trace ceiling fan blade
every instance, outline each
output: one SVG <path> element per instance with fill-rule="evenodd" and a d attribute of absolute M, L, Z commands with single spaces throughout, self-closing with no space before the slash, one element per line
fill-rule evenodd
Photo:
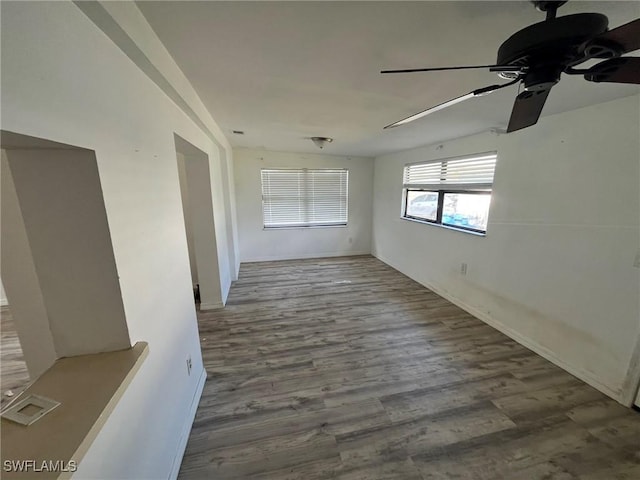
<path fill-rule="evenodd" d="M 411 73 L 420 72 L 443 71 L 453 70 L 474 69 L 489 69 L 490 71 L 497 72 L 504 71 L 506 72 L 513 71 L 517 72 L 523 70 L 523 66 L 505 65 L 477 65 L 475 66 L 461 66 L 441 67 L 425 68 L 409 69 L 387 70 L 383 70 L 379 73 L 385 74 L 390 73 Z"/>
<path fill-rule="evenodd" d="M 492 85 L 478 89 L 440 104 L 417 113 L 398 121 L 383 127 L 386 129 L 406 124 L 421 118 L 425 116 L 469 99 L 489 94 L 501 89 L 512 85 L 520 81 L 520 77 L 510 82 L 503 84 Z"/>
<path fill-rule="evenodd" d="M 537 123 L 551 88 L 545 90 L 529 91 L 524 91 L 517 96 L 513 107 L 507 130 L 508 133 L 529 127 Z"/>
<path fill-rule="evenodd" d="M 467 94 L 450 100 L 433 107 L 427 109 L 395 122 L 384 127 L 384 129 L 387 129 L 395 127 L 406 124 L 419 119 L 425 116 L 461 102 L 474 97 L 473 92 Z"/>
<path fill-rule="evenodd" d="M 591 43 L 597 43 L 601 40 L 608 42 L 613 42 L 623 48 L 623 53 L 627 53 L 635 50 L 640 49 L 640 18 L 635 20 L 604 33 L 594 38 Z"/>
<path fill-rule="evenodd" d="M 614 58 L 601 62 L 590 68 L 588 72 L 583 76 L 586 80 L 594 82 L 621 83 L 640 84 L 640 57 L 621 57 Z"/>

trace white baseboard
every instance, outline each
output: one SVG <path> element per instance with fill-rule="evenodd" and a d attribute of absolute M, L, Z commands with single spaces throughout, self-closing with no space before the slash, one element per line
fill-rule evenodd
<path fill-rule="evenodd" d="M 201 303 L 200 306 L 200 310 L 203 311 L 221 309 L 224 307 L 224 303 L 220 302 L 215 302 L 213 303 Z"/>
<path fill-rule="evenodd" d="M 1 300 L 0 298 L 0 306 L 8 306 L 9 304 L 8 305 L 8 300 L 6 298 L 2 298 Z"/>
<path fill-rule="evenodd" d="M 371 255 L 371 251 L 343 251 L 339 252 L 322 252 L 306 254 L 293 254 L 256 256 L 251 256 L 247 258 L 242 258 L 240 263 L 243 263 L 273 261 L 290 260 L 307 259 L 322 258 L 337 257 L 350 256 Z"/>
<path fill-rule="evenodd" d="M 426 286 L 439 295 L 445 298 L 497 330 L 503 333 L 521 345 L 531 350 L 569 373 L 585 382 L 610 397 L 620 402 L 620 393 L 607 386 L 589 372 L 574 366 L 561 359 L 552 351 L 492 317 L 480 310 L 479 310 L 447 292 L 435 286 Z"/>
<path fill-rule="evenodd" d="M 613 399 L 624 404 L 625 399 L 622 397 L 621 392 L 615 390 L 603 383 L 589 372 L 579 368 L 577 368 L 558 357 L 555 353 L 531 339 L 525 336 L 486 313 L 469 304 L 437 285 L 433 284 L 426 284 L 408 275 L 406 275 L 414 280 L 489 325 L 535 353 L 539 355 Z M 379 255 L 374 256 L 386 264 L 399 271 L 393 264 Z"/>
<path fill-rule="evenodd" d="M 197 409 L 204 387 L 207 375 L 206 370 L 203 369 L 195 391 L 193 399 L 188 412 L 187 420 L 182 430 L 176 455 L 174 459 L 169 477 L 170 480 L 176 480 L 178 476 L 182 461 L 186 448 L 188 440 L 195 417 Z"/>

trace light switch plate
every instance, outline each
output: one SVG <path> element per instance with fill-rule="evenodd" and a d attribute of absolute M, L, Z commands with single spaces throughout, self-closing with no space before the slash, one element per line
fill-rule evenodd
<path fill-rule="evenodd" d="M 35 422 L 60 405 L 60 402 L 44 397 L 36 395 L 28 395 L 27 397 L 14 403 L 2 413 L 2 417 L 17 423 L 27 426 Z"/>

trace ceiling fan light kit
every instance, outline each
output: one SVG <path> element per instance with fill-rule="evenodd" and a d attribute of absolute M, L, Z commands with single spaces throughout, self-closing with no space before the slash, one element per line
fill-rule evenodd
<path fill-rule="evenodd" d="M 608 18 L 600 13 L 581 13 L 557 17 L 555 11 L 567 1 L 532 1 L 538 10 L 546 12 L 546 20 L 526 27 L 509 37 L 499 48 L 496 65 L 462 66 L 393 70 L 384 70 L 380 73 L 406 73 L 486 68 L 509 82 L 499 85 L 493 85 L 476 90 L 410 116 L 386 126 L 385 129 L 402 125 L 474 97 L 486 95 L 495 91 L 521 82 L 525 89 L 516 97 L 507 129 L 507 133 L 529 127 L 537 123 L 551 88 L 560 81 L 561 74 L 582 75 L 586 81 L 597 82 L 640 84 L 640 57 L 622 57 L 622 55 L 640 48 L 640 18 L 612 30 L 608 30 Z M 593 59 L 606 59 L 588 69 L 575 69 L 576 66 Z"/>
<path fill-rule="evenodd" d="M 320 137 L 316 136 L 310 138 L 312 141 L 318 148 L 323 149 L 326 144 L 329 143 L 333 142 L 333 138 L 327 137 Z"/>

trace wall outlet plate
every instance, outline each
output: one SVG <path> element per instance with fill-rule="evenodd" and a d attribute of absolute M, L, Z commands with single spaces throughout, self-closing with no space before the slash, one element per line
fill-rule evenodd
<path fill-rule="evenodd" d="M 36 395 L 28 395 L 27 397 L 14 403 L 1 414 L 2 418 L 27 426 L 35 422 L 60 405 L 60 402 L 44 397 Z"/>

